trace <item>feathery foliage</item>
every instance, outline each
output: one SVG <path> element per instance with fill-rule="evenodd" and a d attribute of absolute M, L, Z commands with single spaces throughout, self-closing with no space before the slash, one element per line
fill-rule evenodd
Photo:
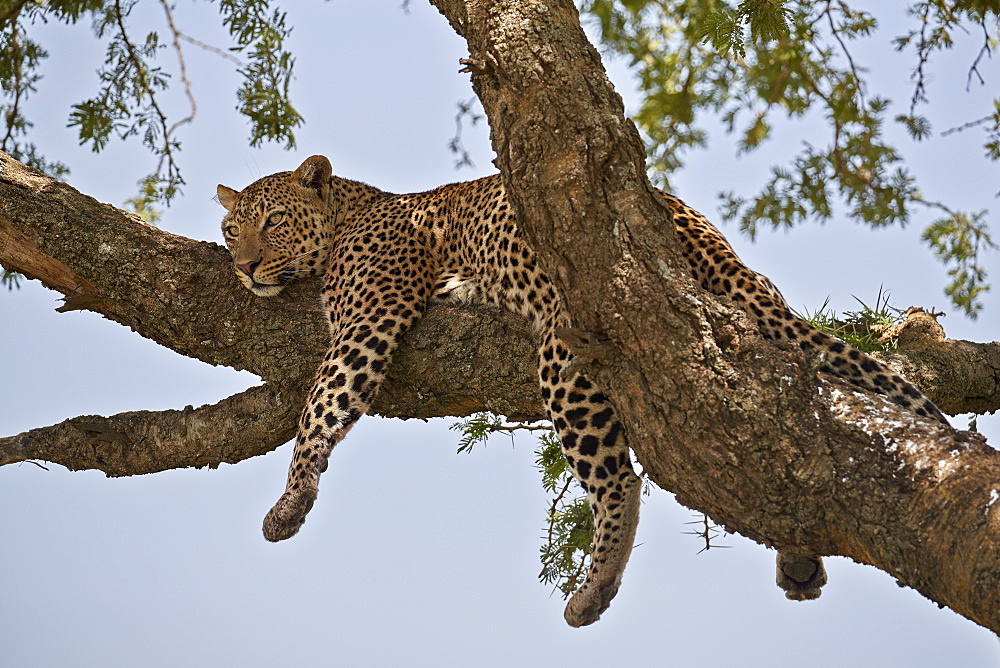
<path fill-rule="evenodd" d="M 845 0 L 748 0 L 739 3 L 680 0 L 585 0 L 580 4 L 595 24 L 605 50 L 627 59 L 642 100 L 632 115 L 646 140 L 651 175 L 665 188 L 689 151 L 708 145 L 707 121 L 717 120 L 736 137 L 739 153 L 750 153 L 803 122 L 820 120 L 827 133 L 826 140 L 804 142 L 799 152 L 783 164 L 774 165 L 759 191 L 749 196 L 724 187 L 719 199 L 724 218 L 737 221 L 752 238 L 762 225 L 788 228 L 809 220 L 828 221 L 840 205 L 852 217 L 873 227 L 908 224 L 929 207 L 945 212 L 945 217 L 928 224 L 924 239 L 935 256 L 948 266 L 953 279 L 945 290 L 955 305 L 973 318 L 981 308 L 983 294 L 988 288 L 984 259 L 993 248 L 985 212 L 972 214 L 925 197 L 892 131 L 895 123 L 915 142 L 933 139 L 931 120 L 922 112 L 930 93 L 929 65 L 935 55 L 961 41 L 980 45 L 979 55 L 969 64 L 968 85 L 987 84 L 986 66 L 998 35 L 998 3 L 982 0 L 910 2 L 905 13 L 912 27 L 888 40 L 893 48 L 912 55 L 912 94 L 901 112 L 890 98 L 870 93 L 866 67 L 856 55 L 856 41 L 881 37 L 877 17 Z M 985 154 L 992 160 L 1000 160 L 1000 96 L 991 109 L 958 130 L 983 129 Z"/>

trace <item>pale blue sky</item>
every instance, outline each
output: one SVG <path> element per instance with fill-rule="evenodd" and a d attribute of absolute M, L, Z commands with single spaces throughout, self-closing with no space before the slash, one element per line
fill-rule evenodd
<path fill-rule="evenodd" d="M 455 455 L 457 436 L 444 421 L 395 421 L 366 418 L 336 450 L 309 522 L 295 539 L 272 546 L 260 534 L 260 520 L 282 489 L 290 448 L 219 470 L 188 470 L 124 479 L 25 464 L 0 468 L 0 572 L 0 666 L 275 666 L 288 664 L 362 666 L 601 666 L 622 664 L 704 666 L 989 666 L 1000 660 L 1000 644 L 992 634 L 937 606 L 874 569 L 839 559 L 828 560 L 831 581 L 820 601 L 788 603 L 773 583 L 773 553 L 736 535 L 724 538 L 727 548 L 699 554 L 699 538 L 682 534 L 695 515 L 658 490 L 646 500 L 636 548 L 619 595 L 599 624 L 572 630 L 562 621 L 562 600 L 536 581 L 546 499 L 532 465 L 532 437 L 498 438 L 470 455 Z M 172 232 L 219 242 L 221 209 L 212 199 L 218 182 L 239 188 L 266 173 L 295 167 L 308 154 L 326 153 L 337 173 L 401 193 L 492 172 L 486 124 L 464 131 L 477 168 L 456 172 L 445 144 L 454 131 L 455 102 L 472 97 L 467 77 L 456 72 L 465 47 L 434 9 L 414 0 L 407 15 L 398 1 L 341 1 L 291 7 L 297 65 L 296 102 L 306 120 L 296 151 L 247 149 L 245 125 L 233 114 L 235 78 L 228 63 L 190 47 L 186 51 L 199 105 L 197 122 L 182 131 L 182 166 L 189 185 L 160 223 Z M 29 282 L 18 291 L 0 295 L 0 434 L 7 435 L 74 416 L 213 403 L 256 382 L 253 377 L 183 358 L 89 312 L 55 313 L 58 295 Z M 852 294 L 872 301 L 881 283 L 897 303 L 949 310 L 944 326 L 954 338 L 993 340 L 1000 322 L 1000 303 L 992 292 L 977 323 L 951 312 L 942 294 L 944 271 L 920 245 L 919 231 L 931 215 L 903 230 L 867 231 L 844 219 L 783 233 L 765 233 L 754 246 L 725 229 L 748 264 L 771 277 L 795 307 L 817 307 L 828 295 L 836 308 L 853 308 Z M 70 184 L 102 201 L 121 205 L 152 161 L 138 146 L 114 144 L 99 156 L 80 149 L 65 123 L 69 104 L 91 95 L 102 54 L 83 27 L 49 26 L 39 30 L 52 54 L 31 109 L 40 150 L 71 165 Z M 718 190 L 750 192 L 763 181 L 768 160 L 788 159 L 803 141 L 827 143 L 815 122 L 780 129 L 781 138 L 760 157 L 737 159 L 723 136 L 676 176 L 677 194 L 713 217 Z M 997 166 L 979 161 L 975 134 L 909 150 L 929 199 L 946 200 L 966 209 L 996 207 Z M 967 48 L 935 70 L 933 120 L 938 130 L 978 117 L 1000 78 L 992 60 L 982 66 L 990 88 L 965 95 L 965 68 L 975 52 Z M 885 94 L 907 95 L 906 72 L 897 53 L 858 48 Z M 206 42 L 224 43 L 211 4 L 181 2 L 177 14 L 183 29 Z M 619 65 L 611 71 L 627 101 L 628 77 Z M 997 418 L 979 423 L 994 440 L 1000 436 Z M 147 16 L 158 19 L 158 3 L 142 3 Z"/>

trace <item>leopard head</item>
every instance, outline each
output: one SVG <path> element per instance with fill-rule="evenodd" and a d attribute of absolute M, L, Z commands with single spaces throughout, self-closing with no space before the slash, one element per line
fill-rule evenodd
<path fill-rule="evenodd" d="M 286 284 L 298 277 L 323 273 L 327 265 L 331 238 L 331 211 L 328 203 L 332 170 L 329 160 L 322 156 L 313 156 L 305 160 L 294 172 L 282 172 L 261 178 L 239 192 L 220 184 L 217 188 L 218 200 L 227 211 L 222 221 L 223 236 L 232 255 L 235 273 L 241 282 L 257 296 L 273 296 L 278 294 Z"/>

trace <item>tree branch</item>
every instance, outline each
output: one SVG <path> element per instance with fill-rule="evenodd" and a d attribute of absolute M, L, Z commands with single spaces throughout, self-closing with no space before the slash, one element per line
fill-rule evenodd
<path fill-rule="evenodd" d="M 276 448 L 294 436 L 297 416 L 305 399 L 304 386 L 284 387 L 271 383 L 251 388 L 215 404 L 195 409 L 127 412 L 108 418 L 98 416 L 79 416 L 50 427 L 34 429 L 15 436 L 0 438 L 0 465 L 34 459 L 56 462 L 72 470 L 98 469 L 112 476 L 134 475 L 184 467 L 217 466 L 221 462 L 234 463 Z"/>
<path fill-rule="evenodd" d="M 875 355 L 904 375 L 929 395 L 940 408 L 949 414 L 972 413 L 983 414 L 1000 410 L 1000 342 L 980 343 L 948 339 L 935 316 L 919 308 L 910 308 L 902 325 L 888 335 L 896 339 L 899 347 L 894 351 Z"/>

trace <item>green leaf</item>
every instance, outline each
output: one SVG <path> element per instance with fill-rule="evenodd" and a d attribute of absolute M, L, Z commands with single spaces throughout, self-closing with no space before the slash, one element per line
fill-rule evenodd
<path fill-rule="evenodd" d="M 982 307 L 981 296 L 990 289 L 986 282 L 987 275 L 983 256 L 997 248 L 991 237 L 985 220 L 986 210 L 975 213 L 952 212 L 946 217 L 935 220 L 922 232 L 922 239 L 927 242 L 933 253 L 949 267 L 948 274 L 952 279 L 944 290 L 955 306 L 961 309 L 971 318 L 976 318 Z"/>
<path fill-rule="evenodd" d="M 18 289 L 23 276 L 20 274 L 3 269 L 0 275 L 0 285 L 7 287 L 8 290 Z"/>
<path fill-rule="evenodd" d="M 737 13 L 721 10 L 709 15 L 704 21 L 699 35 L 702 43 L 711 42 L 713 48 L 724 56 L 731 51 L 739 58 L 744 58 L 746 54 L 744 43 L 744 30 L 741 16 Z"/>
<path fill-rule="evenodd" d="M 472 448 L 478 444 L 485 443 L 489 437 L 503 427 L 503 420 L 501 416 L 488 412 L 480 412 L 467 419 L 453 423 L 449 429 L 461 431 L 463 435 L 459 442 L 458 452 L 471 452 Z"/>
<path fill-rule="evenodd" d="M 898 115 L 895 120 L 903 124 L 906 128 L 911 137 L 917 140 L 927 139 L 931 134 L 931 126 L 929 121 L 925 116 L 919 115 Z"/>
<path fill-rule="evenodd" d="M 250 121 L 250 141 L 252 146 L 259 146 L 265 141 L 284 143 L 286 149 L 295 148 L 294 130 L 303 123 L 303 119 L 290 102 L 289 94 L 295 60 L 291 53 L 284 49 L 284 43 L 292 29 L 286 25 L 286 14 L 278 10 L 271 12 L 267 0 L 224 0 L 219 4 L 224 22 L 238 46 L 233 49 L 249 57 L 248 65 L 239 69 L 243 81 L 237 93 L 238 102 L 237 110 Z"/>

